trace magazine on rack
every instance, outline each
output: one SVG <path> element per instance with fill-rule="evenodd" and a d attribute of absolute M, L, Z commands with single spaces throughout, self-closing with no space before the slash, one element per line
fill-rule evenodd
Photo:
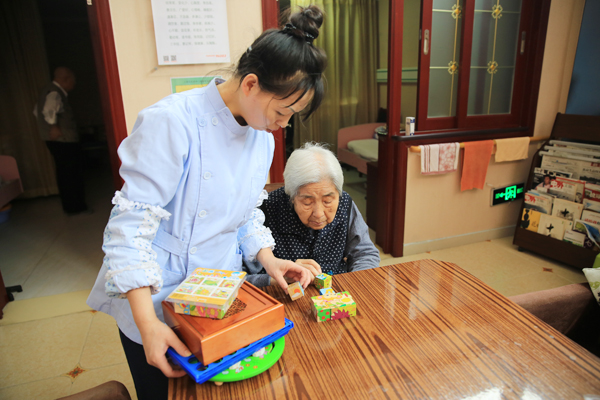
<path fill-rule="evenodd" d="M 593 152 L 600 153 L 600 145 L 596 144 L 586 143 L 576 141 L 560 140 L 551 140 L 549 143 L 555 148 L 566 148 L 570 149 L 583 150 L 589 152 Z"/>
<path fill-rule="evenodd" d="M 538 233 L 539 223 L 541 213 L 535 210 L 526 208 L 523 211 L 521 223 L 520 227 Z"/>
<path fill-rule="evenodd" d="M 544 214 L 551 214 L 552 210 L 553 198 L 550 196 L 544 195 L 535 191 L 530 191 L 525 194 L 524 203 L 525 208 L 534 210 Z"/>
<path fill-rule="evenodd" d="M 576 245 L 580 247 L 584 247 L 587 238 L 586 234 L 579 232 L 571 230 L 566 230 L 563 239 L 563 241 Z M 587 240 L 591 243 L 591 241 Z"/>
<path fill-rule="evenodd" d="M 588 240 L 584 243 L 584 247 L 589 248 L 589 241 L 593 242 L 593 246 L 600 247 L 597 243 L 600 243 L 600 226 L 593 224 L 588 223 L 581 220 L 576 220 L 573 224 L 573 230 L 586 234 Z"/>
<path fill-rule="evenodd" d="M 585 210 L 592 210 L 590 211 L 600 212 L 600 201 L 596 201 L 589 199 L 584 199 L 583 203 L 584 209 Z"/>
<path fill-rule="evenodd" d="M 549 215 L 543 214 L 540 217 L 538 232 L 539 233 L 559 240 L 563 240 L 564 234 L 565 231 L 572 228 L 574 222 L 560 218 Z"/>
<path fill-rule="evenodd" d="M 581 218 L 582 213 L 583 209 L 583 205 L 579 203 L 569 201 L 558 198 L 554 200 L 552 215 L 561 218 L 573 221 Z"/>
<path fill-rule="evenodd" d="M 588 182 L 596 184 L 600 184 L 600 163 L 594 162 L 582 162 L 581 170 L 580 174 L 579 179 Z"/>
<path fill-rule="evenodd" d="M 600 185 L 594 184 L 589 182 L 585 182 L 584 187 L 584 198 L 596 201 L 600 201 Z"/>
<path fill-rule="evenodd" d="M 579 163 L 579 160 L 575 160 L 559 157 L 547 155 L 542 156 L 542 162 L 540 168 L 552 171 L 562 171 L 566 172 L 571 173 L 570 178 L 579 179 L 581 171 L 581 167 Z"/>
<path fill-rule="evenodd" d="M 582 214 L 580 219 L 585 222 L 591 223 L 596 225 L 600 225 L 600 213 L 589 210 L 583 210 Z"/>
<path fill-rule="evenodd" d="M 544 148 L 550 155 L 559 157 L 570 158 L 574 157 L 579 158 L 600 159 L 600 153 L 596 151 L 590 150 L 580 149 L 564 148 L 545 146 Z"/>
<path fill-rule="evenodd" d="M 578 203 L 582 203 L 584 196 L 584 192 L 585 182 L 580 180 L 571 179 L 563 177 L 558 176 L 555 180 L 557 185 L 561 183 L 567 184 L 567 185 L 571 186 L 571 185 L 575 187 L 575 200 L 572 200 Z"/>
<path fill-rule="evenodd" d="M 577 202 L 577 185 L 569 182 L 560 181 L 557 179 L 552 181 L 547 193 L 552 196 L 561 199 Z M 583 197 L 581 192 L 580 202 Z"/>
<path fill-rule="evenodd" d="M 572 174 L 568 172 L 545 169 L 538 167 L 534 168 L 534 172 L 532 188 L 537 190 L 546 191 L 550 186 L 551 181 L 558 177 L 571 178 Z"/>
<path fill-rule="evenodd" d="M 571 173 L 570 179 L 576 179 L 596 184 L 600 184 L 600 160 L 591 159 L 588 161 L 571 159 L 564 157 L 558 157 L 555 155 L 543 155 L 540 168 L 553 171 L 562 171 Z"/>

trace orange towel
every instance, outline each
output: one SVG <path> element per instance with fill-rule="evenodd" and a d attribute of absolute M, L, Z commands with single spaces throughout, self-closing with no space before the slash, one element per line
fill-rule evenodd
<path fill-rule="evenodd" d="M 511 161 L 527 159 L 530 141 L 530 137 L 520 137 L 516 138 L 500 139 L 495 140 L 496 148 L 495 161 L 498 162 Z"/>
<path fill-rule="evenodd" d="M 483 189 L 488 168 L 494 144 L 493 140 L 484 141 L 466 142 L 464 144 L 464 153 L 461 182 L 461 191 L 469 190 L 474 188 Z"/>

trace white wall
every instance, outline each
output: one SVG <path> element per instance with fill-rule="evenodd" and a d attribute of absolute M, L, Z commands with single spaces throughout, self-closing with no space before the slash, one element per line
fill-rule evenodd
<path fill-rule="evenodd" d="M 544 57 L 535 126 L 534 136 L 550 136 L 555 117 L 557 112 L 565 113 L 567 100 L 573 69 L 579 34 L 585 4 L 585 0 L 553 0 L 551 5 Z"/>
<path fill-rule="evenodd" d="M 158 66 L 151 4 L 151 0 L 110 0 L 111 14 L 127 128 L 130 133 L 139 111 L 171 93 L 170 77 L 208 76 L 215 70 L 230 66 L 232 64 L 212 64 L 172 66 Z M 262 31 L 261 0 L 227 0 L 227 11 L 231 59 L 233 64 Z"/>
<path fill-rule="evenodd" d="M 540 144 L 530 144 L 528 160 L 496 163 L 493 154 L 488 168 L 484 190 L 474 189 L 461 192 L 460 187 L 462 166 L 460 162 L 458 171 L 442 175 L 424 176 L 420 174 L 420 154 L 409 152 L 408 161 L 406 204 L 404 255 L 415 254 L 513 235 L 521 200 L 491 207 L 491 189 L 527 181 L 528 174 L 532 159 Z M 461 150 L 461 160 L 465 152 Z"/>

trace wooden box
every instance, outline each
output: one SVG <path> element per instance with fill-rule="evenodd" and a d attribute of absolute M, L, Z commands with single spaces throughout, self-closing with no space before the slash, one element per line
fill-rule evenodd
<path fill-rule="evenodd" d="M 281 329 L 285 326 L 284 305 L 248 282 L 244 282 L 238 293 L 238 299 L 247 305 L 243 311 L 221 320 L 198 317 L 176 313 L 171 303 L 163 301 L 162 305 L 165 321 L 188 347 L 203 365 L 207 365 L 262 338 Z"/>

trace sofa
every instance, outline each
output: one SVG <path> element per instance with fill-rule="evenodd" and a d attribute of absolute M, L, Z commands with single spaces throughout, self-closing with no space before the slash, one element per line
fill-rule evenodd
<path fill-rule="evenodd" d="M 367 174 L 367 162 L 377 161 L 378 147 L 378 140 L 374 138 L 375 128 L 385 126 L 385 123 L 369 123 L 343 128 L 338 131 L 337 144 L 337 156 L 340 162 L 354 167 L 362 174 Z"/>
<path fill-rule="evenodd" d="M 600 357 L 600 307 L 593 294 L 588 283 L 580 283 L 509 297 L 509 299 L 536 317 L 554 328 L 594 354 Z"/>
<path fill-rule="evenodd" d="M 0 155 L 0 210 L 7 204 L 22 193 L 23 193 L 23 187 L 18 170 L 16 161 L 12 156 Z"/>

